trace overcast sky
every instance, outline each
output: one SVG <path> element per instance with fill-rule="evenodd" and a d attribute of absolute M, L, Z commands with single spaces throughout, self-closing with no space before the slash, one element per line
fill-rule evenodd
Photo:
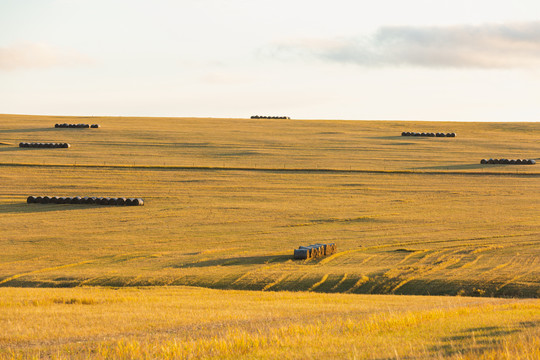
<path fill-rule="evenodd" d="M 243 117 L 254 115 L 280 115 L 300 119 L 381 119 L 493 121 L 540 121 L 540 0 L 335 0 L 331 1 L 301 0 L 0 0 L 0 113 L 76 115 Z"/>

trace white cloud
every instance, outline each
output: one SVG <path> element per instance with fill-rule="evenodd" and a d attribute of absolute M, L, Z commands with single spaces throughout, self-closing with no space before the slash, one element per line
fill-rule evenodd
<path fill-rule="evenodd" d="M 412 66 L 438 68 L 508 68 L 540 66 L 540 22 L 526 22 L 528 23 L 490 24 L 478 26 L 463 25 L 440 27 L 389 26 L 379 28 L 372 36 L 351 38 L 329 39 L 308 39 L 283 42 L 274 46 L 272 51 L 279 55 L 288 54 L 296 54 L 314 56 L 322 60 L 343 63 L 350 63 L 366 66 Z"/>
<path fill-rule="evenodd" d="M 42 43 L 21 43 L 6 47 L 0 47 L 0 70 L 8 71 L 16 69 L 35 68 L 66 67 L 89 65 L 93 64 L 94 60 L 89 57 L 72 50 L 61 49 Z"/>

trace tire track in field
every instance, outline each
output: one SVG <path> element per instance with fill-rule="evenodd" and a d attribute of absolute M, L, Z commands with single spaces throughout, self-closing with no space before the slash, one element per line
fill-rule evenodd
<path fill-rule="evenodd" d="M 335 290 L 336 289 L 347 279 L 348 275 L 349 274 L 345 273 L 340 281 L 335 285 L 331 288 L 331 290 Z"/>
<path fill-rule="evenodd" d="M 185 166 L 163 165 L 130 165 L 112 164 L 108 165 L 90 164 L 48 164 L 26 163 L 0 163 L 0 166 L 13 167 L 74 168 L 116 169 L 139 170 L 166 170 L 189 171 L 229 171 L 277 173 L 306 174 L 311 174 L 315 173 L 324 174 L 393 174 L 416 175 L 448 175 L 471 176 L 488 176 L 525 177 L 540 177 L 540 173 L 526 172 L 500 172 L 488 171 L 484 172 L 474 171 L 450 171 L 446 170 L 436 171 L 400 170 L 337 169 L 325 168 L 271 168 L 212 166 Z"/>
<path fill-rule="evenodd" d="M 308 290 L 309 291 L 313 291 L 321 285 L 328 279 L 329 275 L 330 274 L 325 274 L 321 279 L 319 282 L 317 282 L 311 286 Z"/>
<path fill-rule="evenodd" d="M 14 275 L 6 278 L 0 281 L 0 285 L 19 278 L 30 275 L 51 271 L 68 268 L 78 266 L 97 261 L 94 259 L 92 260 L 87 260 L 75 263 L 68 264 L 51 267 L 45 268 L 40 269 L 28 272 L 17 274 Z"/>
<path fill-rule="evenodd" d="M 279 277 L 273 282 L 269 284 L 268 284 L 261 289 L 261 291 L 266 291 L 271 288 L 275 286 L 284 280 L 288 275 L 287 272 Z"/>
<path fill-rule="evenodd" d="M 520 279 L 529 275 L 536 271 L 538 271 L 533 267 L 535 266 L 531 266 L 529 267 L 534 268 L 523 274 L 519 275 L 516 276 L 500 285 L 496 287 L 496 292 L 498 292 L 505 287 L 515 282 Z M 538 258 L 535 258 L 532 262 L 532 264 L 530 265 L 534 265 L 538 262 Z"/>
<path fill-rule="evenodd" d="M 346 291 L 344 292 L 347 293 L 351 293 L 355 290 L 357 289 L 364 284 L 370 281 L 370 279 L 366 276 L 362 276 L 353 286 Z"/>

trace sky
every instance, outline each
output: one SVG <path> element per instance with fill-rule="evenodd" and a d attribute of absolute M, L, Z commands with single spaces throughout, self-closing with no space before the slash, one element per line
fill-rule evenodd
<path fill-rule="evenodd" d="M 0 114 L 23 114 L 102 116 L 247 117 L 253 115 L 286 116 L 296 119 L 502 121 L 540 121 L 540 0 L 335 0 L 331 1 L 301 0 L 0 0 Z"/>

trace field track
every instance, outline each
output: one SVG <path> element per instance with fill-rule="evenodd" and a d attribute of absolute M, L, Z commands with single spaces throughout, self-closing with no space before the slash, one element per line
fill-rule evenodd
<path fill-rule="evenodd" d="M 437 175 L 445 174 L 471 176 L 498 176 L 521 177 L 540 177 L 540 173 L 519 171 L 515 173 L 486 171 L 478 172 L 470 171 L 466 172 L 454 171 L 449 171 L 387 170 L 335 169 L 305 168 L 259 168 L 237 167 L 221 167 L 187 166 L 170 166 L 148 165 L 110 165 L 86 164 L 82 165 L 70 164 L 41 164 L 19 163 L 0 163 L 0 166 L 15 166 L 32 167 L 55 168 L 87 168 L 110 169 L 168 170 L 187 171 L 243 171 L 278 173 L 301 173 L 340 174 L 404 174 Z"/>

